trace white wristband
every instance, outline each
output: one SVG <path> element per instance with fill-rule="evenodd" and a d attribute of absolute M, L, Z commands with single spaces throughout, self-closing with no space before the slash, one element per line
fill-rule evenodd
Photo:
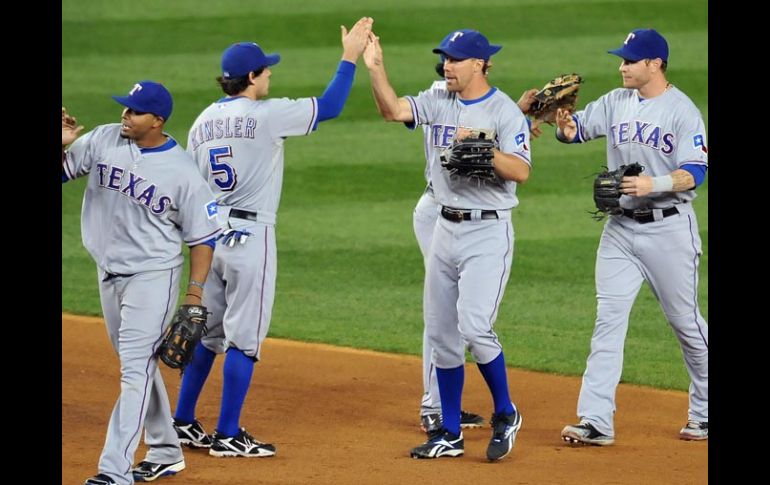
<path fill-rule="evenodd" d="M 204 283 L 196 281 L 197 280 L 190 280 L 188 287 L 189 286 L 194 286 L 198 287 L 203 290 L 204 288 Z"/>
<path fill-rule="evenodd" d="M 669 175 L 654 177 L 651 178 L 652 182 L 652 192 L 670 192 L 673 188 L 673 179 L 671 175 Z"/>

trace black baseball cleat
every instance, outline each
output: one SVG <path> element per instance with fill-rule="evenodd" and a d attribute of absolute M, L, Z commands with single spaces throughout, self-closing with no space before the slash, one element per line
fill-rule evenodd
<path fill-rule="evenodd" d="M 578 443 L 589 444 L 599 446 L 608 446 L 614 444 L 614 437 L 605 435 L 600 432 L 591 424 L 585 420 L 581 420 L 580 424 L 565 426 L 561 432 L 561 436 L 563 440 L 569 443 Z"/>
<path fill-rule="evenodd" d="M 429 439 L 437 434 L 442 428 L 442 417 L 440 413 L 432 413 L 432 414 L 421 415 L 421 430 L 427 434 Z"/>
<path fill-rule="evenodd" d="M 513 448 L 516 436 L 521 427 L 523 419 L 519 411 L 514 409 L 513 413 L 506 415 L 501 412 L 493 415 L 491 421 L 493 432 L 487 450 L 487 458 L 491 461 L 500 460 L 509 454 Z"/>
<path fill-rule="evenodd" d="M 461 411 L 460 427 L 464 429 L 469 428 L 481 428 L 484 423 L 483 417 L 477 414 L 472 413 L 464 411 Z"/>
<path fill-rule="evenodd" d="M 695 420 L 689 420 L 687 424 L 680 430 L 679 437 L 680 439 L 690 441 L 699 441 L 708 439 L 708 422 L 699 422 Z"/>
<path fill-rule="evenodd" d="M 421 430 L 427 434 L 428 438 L 434 437 L 438 430 L 442 429 L 443 423 L 442 417 L 440 413 L 421 415 Z M 461 429 L 474 428 L 481 428 L 484 424 L 484 420 L 482 416 L 465 411 L 461 411 L 460 424 Z"/>
<path fill-rule="evenodd" d="M 240 428 L 239 433 L 233 437 L 227 437 L 216 432 L 212 435 L 213 441 L 209 453 L 211 456 L 220 457 L 268 457 L 276 455 L 276 449 L 274 445 L 258 441 L 245 430 L 245 428 Z"/>
<path fill-rule="evenodd" d="M 99 474 L 95 476 L 88 479 L 84 482 L 84 485 L 116 485 L 116 482 L 112 478 L 107 475 L 103 474 Z"/>
<path fill-rule="evenodd" d="M 179 461 L 179 462 L 171 464 L 159 464 L 146 461 L 143 461 L 133 468 L 132 471 L 135 482 L 150 482 L 164 476 L 173 475 L 185 469 L 185 464 L 184 460 Z"/>
<path fill-rule="evenodd" d="M 410 453 L 411 457 L 417 459 L 429 459 L 443 457 L 456 457 L 464 455 L 464 441 L 462 433 L 458 436 L 451 433 L 445 429 L 442 428 L 424 443 L 412 449 Z"/>
<path fill-rule="evenodd" d="M 173 425 L 178 437 L 180 445 L 184 445 L 193 448 L 210 448 L 212 444 L 212 438 L 206 433 L 198 419 L 191 423 L 188 423 L 180 420 L 174 419 Z"/>

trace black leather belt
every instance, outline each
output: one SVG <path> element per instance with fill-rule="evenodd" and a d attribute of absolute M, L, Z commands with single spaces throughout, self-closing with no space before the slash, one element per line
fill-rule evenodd
<path fill-rule="evenodd" d="M 633 219 L 642 224 L 653 222 L 654 218 L 653 209 L 646 208 L 648 209 L 623 209 L 623 215 Z M 675 205 L 669 208 L 662 209 L 662 214 L 663 218 L 680 213 Z"/>
<path fill-rule="evenodd" d="M 237 209 L 231 209 L 229 215 L 231 217 L 248 220 L 257 221 L 257 213 L 255 212 L 248 211 Z"/>
<path fill-rule="evenodd" d="M 442 205 L 441 216 L 450 221 L 458 223 L 463 221 L 467 221 L 471 220 L 471 210 L 464 210 L 449 208 Z M 481 210 L 481 219 L 499 219 L 497 211 L 493 210 Z"/>
<path fill-rule="evenodd" d="M 130 277 L 135 275 L 133 274 L 121 274 L 105 273 L 105 275 L 102 281 L 106 282 L 112 279 L 120 277 Z"/>

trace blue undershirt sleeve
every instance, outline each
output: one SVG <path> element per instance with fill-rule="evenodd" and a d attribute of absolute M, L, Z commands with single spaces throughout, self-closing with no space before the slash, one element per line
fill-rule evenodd
<path fill-rule="evenodd" d="M 693 176 L 695 183 L 696 188 L 704 181 L 707 168 L 707 166 L 702 164 L 683 164 L 680 168 L 688 172 Z"/>
<path fill-rule="evenodd" d="M 354 78 L 356 65 L 348 61 L 341 60 L 339 64 L 335 75 L 329 83 L 326 89 L 321 97 L 317 99 L 318 103 L 318 121 L 323 121 L 337 117 L 341 112 L 348 97 L 351 89 Z"/>
<path fill-rule="evenodd" d="M 213 249 L 215 249 L 216 243 L 216 238 L 212 238 L 199 244 L 204 244 L 209 246 Z"/>
<path fill-rule="evenodd" d="M 63 167 L 62 168 L 62 183 L 69 181 L 69 179 L 66 174 Z"/>

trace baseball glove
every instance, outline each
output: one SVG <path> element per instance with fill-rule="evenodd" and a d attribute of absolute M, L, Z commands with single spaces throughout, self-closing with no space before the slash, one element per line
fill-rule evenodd
<path fill-rule="evenodd" d="M 623 211 L 620 205 L 619 201 L 622 194 L 620 188 L 624 176 L 638 176 L 645 168 L 636 162 L 628 165 L 622 165 L 617 169 L 609 172 L 607 168 L 602 172 L 598 174 L 594 181 L 593 196 L 598 211 L 590 212 L 596 220 L 601 220 L 607 215 L 620 215 Z"/>
<path fill-rule="evenodd" d="M 555 121 L 555 117 L 557 109 L 562 108 L 574 112 L 576 105 L 579 88 L 583 80 L 578 74 L 573 73 L 571 74 L 564 74 L 550 81 L 539 91 L 535 95 L 535 100 L 526 113 L 538 121 L 551 124 Z"/>
<path fill-rule="evenodd" d="M 188 304 L 180 306 L 167 330 L 162 342 L 157 351 L 160 360 L 171 368 L 178 369 L 183 372 L 186 365 L 191 362 L 195 347 L 206 332 L 207 310 L 205 306 Z"/>
<path fill-rule="evenodd" d="M 494 141 L 486 138 L 482 132 L 479 137 L 468 137 L 454 142 L 452 146 L 445 150 L 440 157 L 442 166 L 452 174 L 480 180 L 495 180 L 498 178 L 494 171 L 494 167 L 493 162 L 494 154 L 492 150 L 495 146 Z"/>

